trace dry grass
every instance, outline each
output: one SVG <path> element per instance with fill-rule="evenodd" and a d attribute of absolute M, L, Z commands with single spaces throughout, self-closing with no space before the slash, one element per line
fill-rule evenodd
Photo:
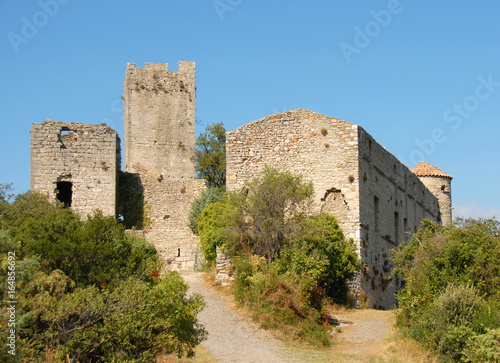
<path fill-rule="evenodd" d="M 335 362 L 342 363 L 352 362 L 375 363 L 436 363 L 440 361 L 429 353 L 417 342 L 411 339 L 402 337 L 394 326 L 394 313 L 390 311 L 383 311 L 367 309 L 348 309 L 340 307 L 333 307 L 331 313 L 341 321 L 350 323 L 349 326 L 340 328 L 341 332 L 334 335 L 332 347 L 319 349 L 310 347 L 306 347 L 291 342 L 287 343 L 290 356 L 306 362 L 318 363 Z"/>
<path fill-rule="evenodd" d="M 211 352 L 202 345 L 198 345 L 195 349 L 195 356 L 192 358 L 179 358 L 174 354 L 164 355 L 157 357 L 156 363 L 214 363 L 219 361 L 214 358 Z"/>

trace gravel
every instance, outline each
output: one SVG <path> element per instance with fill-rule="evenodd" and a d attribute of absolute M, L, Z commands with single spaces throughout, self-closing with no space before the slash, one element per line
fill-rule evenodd
<path fill-rule="evenodd" d="M 207 287 L 203 281 L 202 274 L 192 272 L 183 273 L 183 277 L 190 287 L 189 294 L 198 293 L 204 297 L 207 306 L 198 316 L 208 333 L 208 339 L 201 344 L 212 352 L 213 356 L 222 362 L 271 362 L 275 363 L 286 362 L 299 362 L 294 359 L 291 352 L 278 340 L 272 337 L 265 331 L 260 329 L 247 318 L 240 315 L 226 305 L 218 293 Z"/>

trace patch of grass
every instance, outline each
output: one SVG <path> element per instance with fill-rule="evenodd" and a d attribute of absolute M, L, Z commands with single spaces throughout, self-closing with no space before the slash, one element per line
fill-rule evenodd
<path fill-rule="evenodd" d="M 155 363 L 214 363 L 219 361 L 212 355 L 211 351 L 202 345 L 198 345 L 195 349 L 195 356 L 192 358 L 185 358 L 187 357 L 178 358 L 176 354 L 162 355 L 158 356 Z"/>

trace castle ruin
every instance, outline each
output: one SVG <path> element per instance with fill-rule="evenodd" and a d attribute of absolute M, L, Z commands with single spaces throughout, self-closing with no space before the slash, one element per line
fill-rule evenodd
<path fill-rule="evenodd" d="M 205 182 L 195 178 L 195 101 L 196 91 L 194 62 L 179 62 L 178 72 L 169 71 L 167 64 L 146 63 L 144 68 L 136 68 L 134 63 L 128 63 L 124 83 L 124 171 L 121 171 L 120 140 L 116 132 L 105 125 L 78 124 L 48 120 L 31 128 L 31 190 L 43 192 L 64 203 L 84 217 L 99 208 L 106 215 L 119 216 L 130 224 L 143 229 L 146 239 L 154 244 L 160 255 L 171 269 L 192 270 L 198 253 L 198 239 L 187 226 L 191 203 L 205 188 Z M 303 176 L 305 180 L 314 182 L 314 211 L 334 214 L 347 237 L 353 239 L 362 262 L 361 270 L 350 285 L 358 301 L 366 300 L 372 308 L 391 308 L 395 304 L 394 293 L 403 283 L 391 275 L 390 250 L 409 239 L 424 218 L 446 224 L 451 222 L 451 176 L 424 162 L 410 170 L 378 143 L 360 126 L 310 111 L 300 109 L 268 116 L 227 132 L 226 139 L 227 190 L 234 190 L 259 173 L 268 165 Z"/>
<path fill-rule="evenodd" d="M 357 248 L 363 267 L 351 284 L 351 290 L 358 300 L 365 300 L 371 307 L 383 309 L 392 307 L 395 303 L 394 294 L 401 285 L 401 281 L 393 277 L 391 273 L 393 267 L 390 258 L 390 250 L 396 248 L 402 241 L 410 239 L 424 218 L 444 223 L 451 223 L 451 176 L 426 163 L 422 163 L 410 170 L 376 141 L 361 126 L 303 109 L 299 109 L 268 116 L 227 132 L 226 143 L 227 190 L 234 190 L 243 186 L 244 182 L 260 173 L 266 165 L 302 175 L 306 181 L 313 181 L 315 211 L 327 213 L 336 217 L 347 238 L 352 238 Z"/>

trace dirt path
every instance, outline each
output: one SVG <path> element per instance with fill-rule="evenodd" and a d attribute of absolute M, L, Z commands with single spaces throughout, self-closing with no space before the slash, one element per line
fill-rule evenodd
<path fill-rule="evenodd" d="M 393 311 L 365 310 L 351 310 L 335 315 L 336 319 L 347 324 L 341 324 L 341 332 L 334 336 L 334 345 L 330 352 L 339 354 L 347 358 L 351 357 L 353 362 L 368 360 L 381 355 L 388 345 L 388 338 L 392 331 L 394 322 Z"/>
<path fill-rule="evenodd" d="M 200 293 L 205 299 L 206 307 L 199 315 L 199 319 L 208 331 L 208 339 L 201 344 L 209 350 L 215 358 L 221 362 L 277 362 L 298 362 L 292 358 L 288 350 L 281 342 L 273 338 L 265 331 L 260 329 L 247 318 L 243 317 L 227 306 L 220 295 L 215 291 L 207 287 L 203 281 L 201 273 L 183 273 L 183 277 L 190 286 L 189 293 Z"/>
<path fill-rule="evenodd" d="M 199 315 L 200 322 L 205 326 L 208 332 L 208 339 L 201 345 L 210 352 L 217 362 L 227 362 L 325 362 L 416 362 L 421 360 L 416 357 L 405 357 L 407 353 L 395 339 L 397 335 L 393 327 L 394 321 L 393 311 L 365 310 L 340 310 L 331 317 L 340 322 L 338 332 L 333 334 L 333 347 L 321 349 L 288 346 L 273 337 L 267 332 L 258 328 L 251 320 L 240 315 L 230 308 L 231 304 L 227 297 L 222 296 L 216 291 L 205 284 L 201 273 L 183 273 L 184 278 L 190 287 L 190 293 L 199 293 L 204 296 L 207 306 Z"/>

